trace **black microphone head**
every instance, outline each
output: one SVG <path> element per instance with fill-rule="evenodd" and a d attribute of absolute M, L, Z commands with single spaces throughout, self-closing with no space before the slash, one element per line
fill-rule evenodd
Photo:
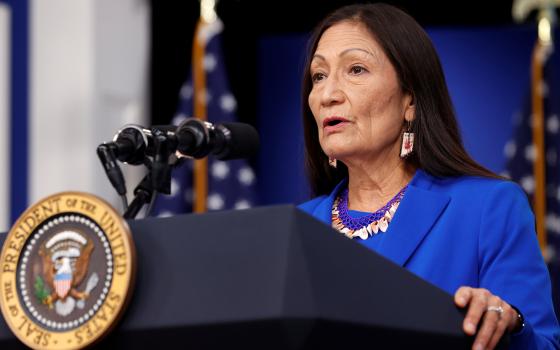
<path fill-rule="evenodd" d="M 256 155 L 259 148 L 259 136 L 257 130 L 251 125 L 243 123 L 230 122 L 228 123 L 215 124 L 215 128 L 219 133 L 223 135 L 225 144 L 221 149 L 214 152 L 215 157 L 221 160 L 225 160 L 243 158 L 248 158 Z"/>
<path fill-rule="evenodd" d="M 148 146 L 148 140 L 141 126 L 133 124 L 128 124 L 118 130 L 113 139 L 113 143 L 117 146 L 115 154 L 118 160 L 133 165 L 138 165 L 143 163 L 146 150 Z"/>
<path fill-rule="evenodd" d="M 178 142 L 177 149 L 181 154 L 197 158 L 202 158 L 208 155 L 210 151 L 209 145 L 210 141 L 210 137 L 207 123 L 203 121 L 193 118 L 188 118 L 178 125 L 175 132 Z"/>

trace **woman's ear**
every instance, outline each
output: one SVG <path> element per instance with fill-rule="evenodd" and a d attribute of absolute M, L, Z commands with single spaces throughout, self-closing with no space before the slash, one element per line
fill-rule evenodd
<path fill-rule="evenodd" d="M 412 122 L 415 118 L 415 104 L 413 96 L 411 94 L 407 93 L 405 99 L 405 103 L 406 103 L 405 107 L 405 111 L 404 115 L 407 122 Z"/>

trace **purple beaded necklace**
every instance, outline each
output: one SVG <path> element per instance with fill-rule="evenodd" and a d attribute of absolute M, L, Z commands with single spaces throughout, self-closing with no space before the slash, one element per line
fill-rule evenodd
<path fill-rule="evenodd" d="M 341 194 L 337 204 L 338 217 L 342 222 L 344 226 L 352 230 L 357 230 L 369 225 L 374 222 L 380 220 L 393 205 L 394 204 L 401 201 L 408 186 L 408 185 L 403 188 L 388 202 L 380 209 L 368 215 L 357 218 L 352 218 L 348 212 L 348 187 Z"/>

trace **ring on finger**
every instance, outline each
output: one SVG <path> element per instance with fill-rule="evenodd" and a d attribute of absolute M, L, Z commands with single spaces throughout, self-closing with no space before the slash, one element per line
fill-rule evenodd
<path fill-rule="evenodd" d="M 504 310 L 501 306 L 488 306 L 486 311 L 488 312 L 493 311 L 493 312 L 497 312 L 500 318 L 501 318 L 502 314 L 503 314 Z"/>

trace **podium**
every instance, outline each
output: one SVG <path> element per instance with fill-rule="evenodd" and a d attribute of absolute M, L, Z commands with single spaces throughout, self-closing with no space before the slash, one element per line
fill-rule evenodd
<path fill-rule="evenodd" d="M 137 275 L 132 300 L 123 318 L 114 331 L 97 346 L 104 348 L 153 348 L 158 346 L 191 349 L 308 349 L 341 348 L 396 349 L 417 348 L 470 349 L 473 339 L 462 332 L 464 312 L 455 307 L 452 296 L 372 251 L 338 233 L 292 206 L 285 205 L 237 211 L 229 211 L 129 221 L 137 249 Z M 0 316 L 0 348 L 23 348 Z M 6 236 L 1 234 L 0 245 Z"/>

